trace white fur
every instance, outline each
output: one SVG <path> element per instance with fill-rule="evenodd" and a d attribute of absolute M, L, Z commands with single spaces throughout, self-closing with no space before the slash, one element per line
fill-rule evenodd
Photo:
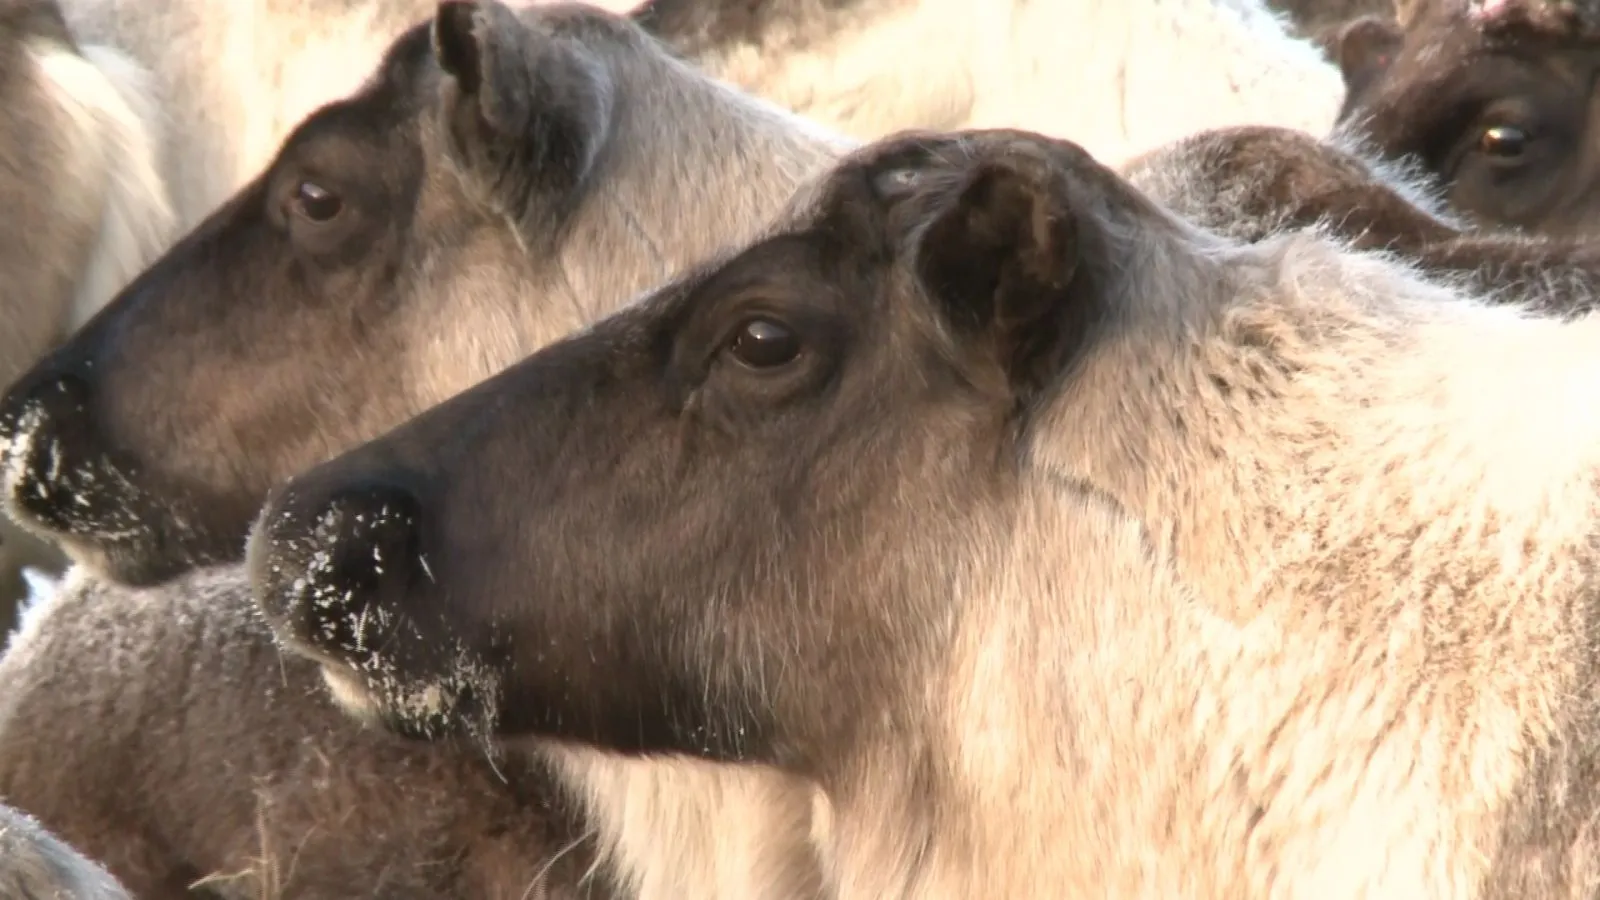
<path fill-rule="evenodd" d="M 742 767 L 683 758 L 629 759 L 586 748 L 550 748 L 545 750 L 579 794 L 590 825 L 600 837 L 600 862 L 609 864 L 639 898 L 725 898 L 729 900 L 806 900 L 816 879 L 815 856 L 795 852 L 813 840 L 809 784 L 765 767 Z"/>
<path fill-rule="evenodd" d="M 1595 742 L 1591 680 L 1600 412 L 1588 398 L 1600 382 L 1600 315 L 1561 323 L 1430 283 L 1406 265 L 1301 233 L 1235 251 L 1197 237 L 1143 247 L 1111 299 L 1128 317 L 1084 354 L 1067 390 L 1045 403 L 1018 508 L 972 530 L 947 644 L 911 685 L 906 719 L 928 718 L 871 747 L 836 797 L 835 875 L 840 897 L 1393 897 L 1462 900 L 1491 896 L 1491 878 L 1521 879 L 1507 896 L 1580 896 L 1594 849 L 1591 824 L 1595 800 L 1584 768 Z M 1053 480 L 1081 489 L 1081 501 L 1059 502 L 1046 496 Z"/>
<path fill-rule="evenodd" d="M 1205 128 L 1239 124 L 1274 124 L 1324 134 L 1332 125 L 1344 92 L 1340 74 L 1309 42 L 1289 35 L 1283 22 L 1254 0 L 924 0 L 862 13 L 861 25 L 803 52 L 785 53 L 781 34 L 761 47 L 741 47 L 703 64 L 721 77 L 859 138 L 870 139 L 904 128 L 1016 127 L 1073 139 L 1104 160 L 1117 161 Z"/>
<path fill-rule="evenodd" d="M 40 87 L 64 116 L 45 121 L 66 124 L 54 142 L 70 155 L 71 180 L 61 185 L 41 185 L 58 193 L 50 199 L 61 220 L 45 231 L 89 248 L 81 263 L 72 248 L 53 247 L 64 258 L 41 260 L 40 266 L 61 266 L 65 272 L 80 264 L 70 295 L 27 297 L 20 301 L 48 305 L 57 340 L 78 328 L 109 302 L 124 285 L 158 257 L 178 234 L 179 226 L 162 172 L 160 111 L 148 73 L 128 57 L 106 47 L 84 47 L 82 56 L 55 42 L 35 40 L 24 47 L 34 65 Z M 19 566 L 59 564 L 32 547 L 11 521 L 0 518 L 0 534 L 8 535 L 10 545 L 0 550 L 0 577 L 10 578 Z M 49 586 L 36 580 L 28 581 L 29 603 L 37 603 Z M 32 359 L 5 360 L 12 373 L 24 371 Z M 43 343 L 26 347 L 29 356 L 51 349 Z"/>
<path fill-rule="evenodd" d="M 179 224 L 161 169 L 162 115 L 150 74 L 129 57 L 109 47 L 85 46 L 82 57 L 63 52 L 39 56 L 41 70 L 61 91 L 62 100 L 79 106 L 97 125 L 107 181 L 98 241 L 74 297 L 70 323 L 75 329 L 99 311 L 121 288 L 148 265 L 179 235 Z"/>

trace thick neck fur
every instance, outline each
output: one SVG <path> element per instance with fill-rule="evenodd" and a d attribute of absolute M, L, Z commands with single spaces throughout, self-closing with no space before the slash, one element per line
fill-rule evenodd
<path fill-rule="evenodd" d="M 731 765 L 683 758 L 633 759 L 589 749 L 548 745 L 540 749 L 565 774 L 567 787 L 584 809 L 587 822 L 597 835 L 599 862 L 623 890 L 623 894 L 648 900 L 686 897 L 767 900 L 808 900 L 823 897 L 820 868 L 810 832 L 814 787 L 803 780 L 765 767 Z"/>
<path fill-rule="evenodd" d="M 1224 271 L 1188 265 L 1201 279 L 1161 290 L 1186 302 L 1186 316 L 1131 313 L 1077 370 L 1034 444 L 1038 464 L 1102 488 L 1144 522 L 1194 597 L 1176 654 L 1156 665 L 1175 725 L 1197 736 L 1188 764 L 1215 781 L 1196 789 L 1212 797 L 1192 836 L 1219 852 L 1243 853 L 1238 872 L 1216 872 L 1228 897 L 1325 891 L 1337 895 L 1473 896 L 1503 850 L 1500 818 L 1522 791 L 1538 790 L 1527 761 L 1572 738 L 1592 711 L 1579 686 L 1589 645 L 1600 416 L 1585 399 L 1600 380 L 1600 318 L 1560 324 L 1442 290 L 1379 257 L 1344 253 L 1328 242 L 1294 235 L 1232 255 Z M 1185 265 L 1143 269 L 1174 280 Z M 1593 815 L 1552 805 L 1549 815 Z M 1175 753 L 1151 746 L 1130 758 Z"/>
<path fill-rule="evenodd" d="M 1583 496 L 1600 430 L 1600 419 L 1582 400 L 1600 375 L 1600 359 L 1590 350 L 1600 338 L 1600 319 L 1563 324 L 1456 294 L 1381 256 L 1349 253 L 1323 239 L 1293 234 L 1244 250 L 1219 250 L 1217 261 L 1154 263 L 1150 272 L 1194 273 L 1165 291 L 1187 305 L 1181 316 L 1128 313 L 1082 362 L 1034 449 L 1040 461 L 1105 488 L 1169 536 L 1180 566 L 1214 601 L 1238 604 L 1241 616 L 1258 607 L 1262 593 L 1283 589 L 1264 583 L 1242 593 L 1234 586 L 1257 580 L 1308 577 L 1296 564 L 1359 524 L 1394 529 L 1383 553 L 1421 554 L 1429 541 L 1522 541 L 1525 530 L 1545 531 L 1553 497 Z M 1456 519 L 1470 503 L 1475 526 L 1464 534 L 1410 532 L 1417 521 Z M 1115 387 L 1130 370 L 1150 379 L 1142 391 Z M 1320 575 L 1347 585 L 1361 570 L 1338 568 Z"/>
<path fill-rule="evenodd" d="M 922 713 L 916 732 L 877 742 L 836 787 L 832 878 L 840 898 L 880 898 L 1226 896 L 1194 893 L 1192 855 L 1158 852 L 1171 816 L 1186 813 L 1165 794 L 1187 771 L 1150 755 L 1168 746 L 1185 746 L 1157 720 L 1140 721 L 1141 685 L 1149 680 L 1147 665 L 1170 654 L 1173 633 L 1163 626 L 1187 599 L 1138 521 L 1094 490 L 1041 472 L 1025 474 L 1008 520 L 974 524 L 973 563 L 948 626 L 951 648 L 925 676 L 925 688 L 913 702 Z M 1131 784 L 1151 764 L 1166 778 Z"/>
<path fill-rule="evenodd" d="M 830 853 L 839 897 L 1101 896 L 1154 897 L 1406 896 L 1415 897 L 1566 896 L 1584 875 L 1597 799 L 1569 786 L 1595 763 L 1592 581 L 1600 416 L 1585 399 L 1600 380 L 1600 317 L 1560 324 L 1450 293 L 1375 255 L 1351 254 L 1319 239 L 1297 235 L 1245 249 L 1154 240 L 1114 319 L 1045 410 L 1010 518 L 975 527 L 968 552 L 972 575 L 953 608 L 948 650 L 924 677 L 920 726 L 856 760 L 852 775 L 828 786 L 836 812 Z"/>

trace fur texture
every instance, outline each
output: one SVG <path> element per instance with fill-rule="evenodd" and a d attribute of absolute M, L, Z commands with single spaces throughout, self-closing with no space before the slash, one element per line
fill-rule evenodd
<path fill-rule="evenodd" d="M 330 5 L 320 0 L 251 0 L 222 7 L 199 0 L 154 5 L 130 0 L 60 0 L 70 31 L 83 46 L 111 48 L 137 63 L 146 74 L 149 93 L 158 98 L 162 171 L 182 227 L 197 223 L 264 168 L 288 133 L 315 109 L 356 89 L 367 78 L 396 34 L 429 18 L 436 0 L 368 0 Z M 118 69 L 105 72 L 117 84 Z"/>
<path fill-rule="evenodd" d="M 927 0 L 770 0 L 758 3 L 705 3 L 700 0 L 651 0 L 633 14 L 638 21 L 709 72 L 835 129 L 868 140 L 902 129 L 1015 126 L 1073 138 L 1107 159 L 1118 160 L 1208 127 L 1253 123 L 1286 125 L 1321 134 L 1331 127 L 1343 93 L 1336 70 L 1309 41 L 1287 35 L 1284 24 L 1257 0 Z"/>
<path fill-rule="evenodd" d="M 236 558 L 267 485 L 383 430 L 614 308 L 690 261 L 754 234 L 805 177 L 825 168 L 843 141 L 713 82 L 671 58 L 624 21 L 572 5 L 512 11 L 486 3 L 445 5 L 434 23 L 402 36 L 363 89 L 307 118 L 262 175 L 130 286 L 101 316 L 16 386 L 0 414 L 8 446 L 9 498 L 36 527 L 50 529 L 101 574 L 128 582 L 155 582 L 198 563 Z M 530 750 L 558 771 L 546 788 L 569 791 L 595 836 L 593 851 L 625 893 L 651 897 L 803 898 L 815 894 L 818 875 L 808 841 L 811 788 L 772 771 L 721 768 L 687 759 L 649 764 L 554 744 Z M 191 658 L 215 679 L 213 635 L 201 629 L 142 646 L 156 661 Z M 97 817 L 41 782 L 33 808 L 56 828 L 64 816 Z M 51 625 L 66 646 L 80 624 Z M 114 708 L 97 727 L 128 726 Z M 18 775 L 14 791 L 35 782 Z"/>
<path fill-rule="evenodd" d="M 189 566 L 234 560 L 267 487 L 316 461 L 384 430 L 616 306 L 674 271 L 759 227 L 805 177 L 826 165 L 843 143 L 765 104 L 757 104 L 671 60 L 635 30 L 610 16 L 557 5 L 530 10 L 528 24 L 476 56 L 451 56 L 450 67 L 471 74 L 473 87 L 438 67 L 424 26 L 401 39 L 362 91 L 309 117 L 262 174 L 127 288 L 99 318 L 16 383 L 0 402 L 0 455 L 10 512 L 109 578 L 147 584 Z M 315 220 L 306 192 L 333 206 L 327 221 Z"/>
<path fill-rule="evenodd" d="M 1468 230 L 1431 192 L 1427 178 L 1381 159 L 1347 135 L 1321 140 L 1289 129 L 1249 126 L 1203 132 L 1139 157 L 1121 170 L 1131 183 L 1197 225 L 1238 240 L 1257 242 L 1292 230 L 1311 229 L 1358 249 L 1388 250 L 1475 295 L 1549 315 L 1569 317 L 1589 313 L 1600 298 L 1600 248 L 1583 239 Z"/>
<path fill-rule="evenodd" d="M 12 900 L 133 900 L 124 888 L 99 866 L 53 836 L 34 820 L 0 803 L 0 894 Z"/>
<path fill-rule="evenodd" d="M 365 78 L 395 33 L 430 14 L 435 0 L 365 0 L 333 11 L 321 0 L 249 0 L 221 5 L 205 1 L 148 4 L 134 0 L 6 0 L 0 7 L 0 44 L 5 44 L 4 116 L 0 118 L 0 186 L 15 213 L 11 233 L 1 234 L 0 275 L 17 287 L 0 306 L 0 388 L 87 320 L 188 228 L 198 223 L 267 162 L 291 127 L 318 106 L 351 90 Z M 28 564 L 59 572 L 62 556 L 0 521 L 0 628 L 9 628 L 13 605 L 25 594 L 19 570 Z"/>
<path fill-rule="evenodd" d="M 1423 277 L 1415 266 L 1303 230 L 1244 244 L 1195 228 L 1068 143 L 1017 131 L 905 136 L 858 151 L 763 237 L 370 443 L 292 479 L 265 507 L 250 546 L 252 581 L 274 632 L 345 685 L 345 703 L 401 732 L 483 731 L 554 736 L 640 754 L 696 753 L 731 764 L 777 764 L 822 786 L 830 886 L 839 898 L 1000 896 L 1548 898 L 1590 894 L 1595 883 L 1596 650 L 1600 419 L 1587 399 L 1600 381 L 1600 317 L 1546 318 Z"/>
<path fill-rule="evenodd" d="M 248 0 L 220 5 L 212 2 L 145 3 L 138 0 L 6 0 L 1 6 L 0 39 L 33 71 L 4 78 L 7 123 L 0 126 L 0 152 L 11 158 L 0 183 L 17 214 L 0 270 L 10 283 L 49 282 L 8 296 L 28 299 L 27 310 L 0 307 L 0 388 L 98 311 L 185 230 L 196 225 L 267 163 L 291 128 L 314 109 L 358 86 L 396 33 L 432 14 L 436 0 L 363 0 L 335 8 L 320 0 Z M 0 522 L 0 628 L 8 627 L 10 605 L 22 597 L 20 567 L 34 564 L 58 572 L 62 557 Z"/>
<path fill-rule="evenodd" d="M 148 111 L 139 108 L 145 93 L 138 70 L 114 53 L 98 48 L 81 49 L 73 43 L 54 0 L 8 0 L 0 5 L 0 197 L 11 212 L 0 226 L 0 277 L 9 287 L 0 301 L 0 385 L 7 384 L 96 310 L 163 247 L 172 234 L 172 214 L 161 178 L 146 154 Z M 0 634 L 13 626 L 15 605 L 27 593 L 21 574 L 24 565 L 60 570 L 62 555 L 0 516 Z"/>
<path fill-rule="evenodd" d="M 594 836 L 580 825 L 571 804 L 547 789 L 548 775 L 510 763 L 496 769 L 481 747 L 425 747 L 355 725 L 330 702 L 313 665 L 279 655 L 236 569 L 195 571 L 157 589 L 120 588 L 73 570 L 55 597 L 33 610 L 0 661 L 0 798 L 30 812 L 115 872 L 140 900 L 190 897 L 190 891 L 242 900 L 349 900 L 353 898 L 579 898 L 612 896 L 604 876 L 590 877 Z"/>

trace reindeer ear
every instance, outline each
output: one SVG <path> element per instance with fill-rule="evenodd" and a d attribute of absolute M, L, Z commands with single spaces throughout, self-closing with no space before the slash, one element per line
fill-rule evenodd
<path fill-rule="evenodd" d="M 1084 230 L 1093 227 L 1094 214 L 1077 208 L 1070 177 L 1041 159 L 1019 158 L 980 163 L 966 178 L 923 233 L 916 252 L 916 273 L 960 336 L 990 343 L 1014 382 L 1038 381 L 1081 340 L 1095 302 L 1081 270 L 1087 248 L 1106 244 Z"/>
<path fill-rule="evenodd" d="M 1332 55 L 1339 67 L 1348 95 L 1362 92 L 1391 65 L 1403 42 L 1403 34 L 1394 24 L 1372 15 L 1367 15 L 1348 22 L 1336 30 L 1331 41 Z"/>
<path fill-rule="evenodd" d="M 495 0 L 448 0 L 439 4 L 432 30 L 435 59 L 447 78 L 442 90 L 442 113 L 456 161 L 506 203 L 526 204 L 531 190 L 570 191 L 584 180 L 608 137 L 612 90 L 602 64 L 579 44 L 541 30 Z"/>

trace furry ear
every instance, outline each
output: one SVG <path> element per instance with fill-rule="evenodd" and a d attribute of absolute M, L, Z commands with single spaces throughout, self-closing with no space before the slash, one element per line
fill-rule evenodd
<path fill-rule="evenodd" d="M 496 0 L 446 0 L 440 3 L 432 27 L 434 55 L 441 70 L 448 76 L 442 88 L 442 115 L 456 161 L 490 193 L 491 199 L 519 218 L 544 204 L 529 202 L 537 192 L 543 202 L 575 190 L 586 179 L 609 135 L 612 88 L 602 63 L 576 41 L 552 34 L 518 18 L 517 14 Z"/>
<path fill-rule="evenodd" d="M 1045 378 L 1081 338 L 1094 311 L 1093 290 L 1081 270 L 1087 252 L 1106 243 L 1090 232 L 1095 214 L 1078 208 L 1084 198 L 1074 197 L 1074 178 L 1043 158 L 1015 155 L 978 164 L 963 180 L 924 231 L 914 256 L 917 275 L 960 335 L 989 343 L 1014 384 L 1035 383 Z"/>
<path fill-rule="evenodd" d="M 1340 69 L 1347 93 L 1352 94 L 1363 91 L 1387 69 L 1402 46 L 1403 34 L 1394 24 L 1372 15 L 1367 15 L 1346 23 L 1337 29 L 1332 40 L 1332 55 Z"/>

